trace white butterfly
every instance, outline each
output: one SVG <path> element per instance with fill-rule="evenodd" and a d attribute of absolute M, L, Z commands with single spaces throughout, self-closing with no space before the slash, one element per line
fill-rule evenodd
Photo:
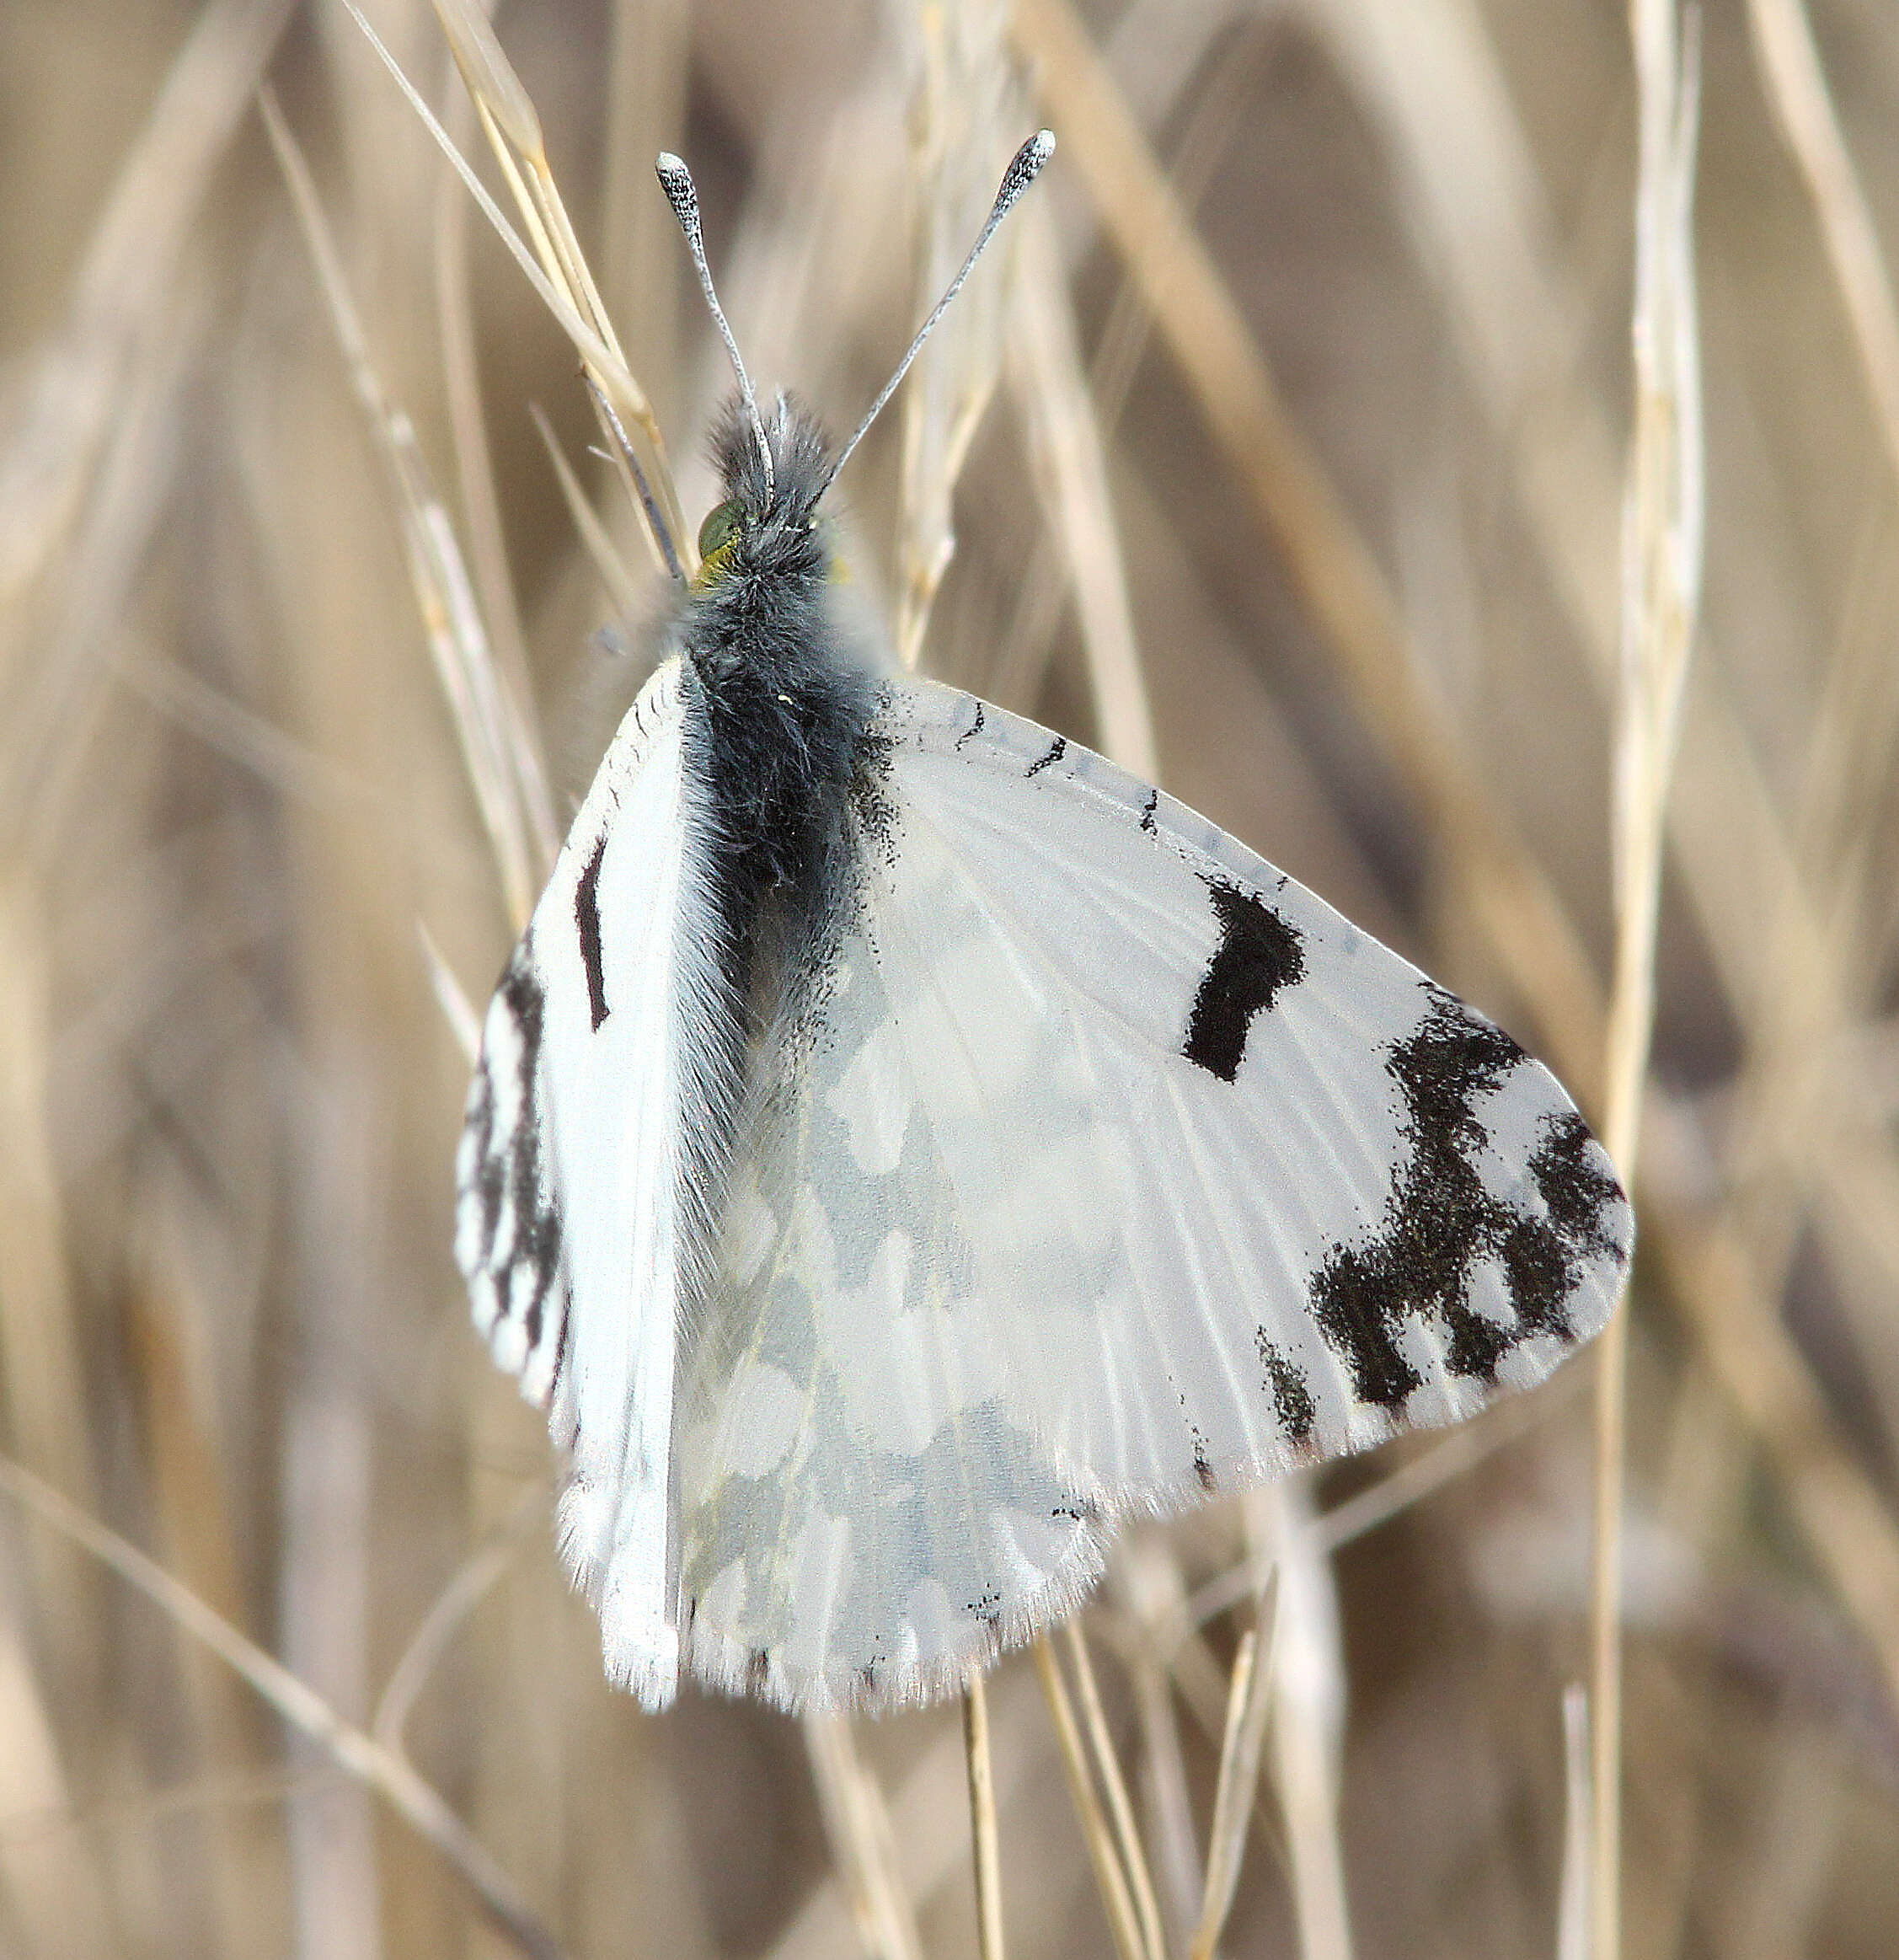
<path fill-rule="evenodd" d="M 864 662 L 836 608 L 820 499 L 835 471 L 812 425 L 781 401 L 768 423 L 743 393 L 719 441 L 727 495 L 701 534 L 707 562 L 675 619 L 673 644 L 610 747 L 488 1014 L 461 1149 L 457 1250 L 480 1326 L 570 1454 L 560 1528 L 567 1565 L 600 1611 L 607 1673 L 655 1707 L 671 1699 L 682 1663 L 703 1681 L 803 1710 L 928 1700 L 1080 1602 L 1115 1523 L 1477 1411 L 1502 1389 L 1533 1384 L 1604 1323 L 1618 1297 L 1633 1220 L 1610 1164 L 1555 1081 L 1506 1036 L 1215 826 L 1081 747 L 969 695 Z"/>

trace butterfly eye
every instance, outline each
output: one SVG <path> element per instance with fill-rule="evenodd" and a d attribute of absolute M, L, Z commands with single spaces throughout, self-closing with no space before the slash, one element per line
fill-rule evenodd
<path fill-rule="evenodd" d="M 728 501 L 714 506 L 707 514 L 698 533 L 698 549 L 702 560 L 709 559 L 731 542 L 740 528 L 741 517 L 739 507 L 735 501 Z"/>

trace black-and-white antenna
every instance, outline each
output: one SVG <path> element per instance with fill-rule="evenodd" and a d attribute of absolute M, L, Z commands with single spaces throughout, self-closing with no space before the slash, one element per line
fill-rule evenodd
<path fill-rule="evenodd" d="M 896 390 L 932 330 L 966 281 L 997 228 L 1035 179 L 1054 151 L 1055 137 L 1045 128 L 1024 142 L 1008 166 L 985 223 L 956 276 L 923 322 L 896 367 L 852 436 L 841 450 L 825 479 L 824 489 L 830 485 Z"/>
<path fill-rule="evenodd" d="M 768 501 L 774 491 L 774 474 L 769 445 L 752 383 L 714 286 L 705 254 L 699 206 L 695 186 L 684 161 L 671 153 L 661 153 L 655 164 L 658 179 L 683 233 L 708 306 L 723 340 L 741 389 L 742 401 L 763 468 Z"/>

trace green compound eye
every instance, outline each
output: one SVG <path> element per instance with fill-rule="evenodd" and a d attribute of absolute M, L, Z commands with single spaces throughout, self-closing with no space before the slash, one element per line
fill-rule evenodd
<path fill-rule="evenodd" d="M 698 533 L 698 544 L 702 560 L 709 559 L 731 542 L 740 528 L 741 513 L 737 503 L 729 501 L 714 506 L 703 519 Z"/>

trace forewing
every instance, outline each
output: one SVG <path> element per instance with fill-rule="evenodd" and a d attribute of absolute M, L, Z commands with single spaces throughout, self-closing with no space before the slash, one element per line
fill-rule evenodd
<path fill-rule="evenodd" d="M 570 1571 L 599 1609 L 608 1673 L 655 1705 L 671 1696 L 677 1663 L 669 1492 L 676 1325 L 686 1252 L 680 1212 L 681 1106 L 693 1034 L 686 1007 L 703 988 L 692 921 L 698 818 L 687 729 L 687 680 L 676 661 L 656 672 L 627 717 L 596 778 L 489 1010 L 461 1148 L 457 1248 L 478 1321 L 500 1364 L 519 1374 L 524 1395 L 548 1407 L 554 1436 L 570 1453 L 561 1507 L 562 1550 Z"/>
<path fill-rule="evenodd" d="M 1500 1031 L 1217 827 L 1090 752 L 970 697 L 922 685 L 894 696 L 890 720 L 901 844 L 928 831 L 1008 952 L 992 961 L 1054 1026 L 1065 1060 L 1050 1090 L 1019 1079 L 1017 1097 L 1063 1113 L 1017 1124 L 1059 1135 L 1094 1111 L 1094 1187 L 1072 1176 L 1059 1152 L 1029 1150 L 1012 1170 L 1013 1272 L 1030 1309 L 1003 1327 L 1024 1416 L 1058 1453 L 1107 1479 L 1115 1504 L 1162 1503 L 1201 1487 L 1474 1413 L 1502 1387 L 1533 1383 L 1602 1325 L 1618 1296 L 1633 1222 L 1608 1161 L 1554 1079 Z M 1105 1209 L 1115 1241 L 1096 1286 L 1062 1288 L 1058 1276 Z M 985 1056 L 982 1015 L 961 1009 L 973 1063 L 998 1099 L 1008 1092 L 1008 1058 Z M 1086 1358 L 1067 1378 L 1034 1362 L 1038 1350 Z"/>
<path fill-rule="evenodd" d="M 864 886 L 817 1004 L 774 1062 L 729 1209 L 719 1331 L 693 1357 L 682 1438 L 682 1588 L 695 1667 L 798 1704 L 926 1695 L 1069 1604 L 1098 1569 L 1102 1522 L 1474 1412 L 1503 1387 L 1536 1381 L 1607 1317 L 1627 1256 L 1631 1218 L 1610 1167 L 1555 1082 L 1503 1034 L 1216 827 L 1078 747 L 950 689 L 893 686 L 880 720 L 887 766 L 862 809 Z"/>

